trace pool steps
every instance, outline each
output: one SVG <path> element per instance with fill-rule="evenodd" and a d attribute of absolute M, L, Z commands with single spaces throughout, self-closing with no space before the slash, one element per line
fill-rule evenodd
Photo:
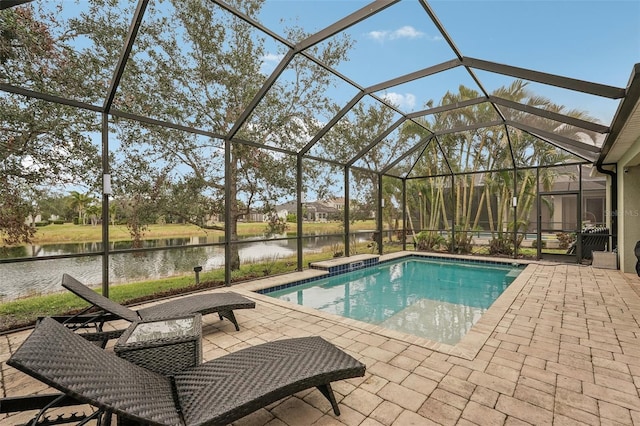
<path fill-rule="evenodd" d="M 367 254 L 360 254 L 362 255 L 357 255 L 346 257 L 335 258 L 330 260 L 310 263 L 309 267 L 313 269 L 320 269 L 328 272 L 330 277 L 331 276 L 355 270 L 377 265 L 379 262 L 379 255 Z"/>

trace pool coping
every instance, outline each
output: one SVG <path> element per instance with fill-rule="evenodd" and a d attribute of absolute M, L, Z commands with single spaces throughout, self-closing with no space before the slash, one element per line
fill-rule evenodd
<path fill-rule="evenodd" d="M 532 264 L 540 262 L 517 259 L 499 259 L 488 257 L 455 255 L 439 253 L 429 253 L 410 251 L 403 251 L 380 256 L 379 261 L 381 263 L 406 257 L 444 258 L 449 259 L 472 261 L 480 263 L 507 264 L 516 264 L 525 266 L 518 276 L 482 315 L 465 336 L 455 346 L 408 334 L 318 310 L 271 297 L 257 291 L 293 283 L 313 281 L 328 276 L 328 272 L 314 269 L 309 269 L 275 277 L 271 277 L 234 285 L 233 289 L 250 292 L 249 296 L 262 302 L 301 312 L 310 315 L 335 321 L 356 329 L 403 341 L 438 352 L 471 360 L 475 357 L 495 330 L 506 313 L 530 278 L 535 268 Z"/>

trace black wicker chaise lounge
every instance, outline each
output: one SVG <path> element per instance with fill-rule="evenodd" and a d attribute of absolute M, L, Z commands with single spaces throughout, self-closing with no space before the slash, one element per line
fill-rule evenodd
<path fill-rule="evenodd" d="M 233 310 L 255 308 L 255 302 L 234 292 L 214 293 L 206 293 L 180 298 L 138 310 L 133 310 L 99 294 L 68 274 L 63 274 L 61 285 L 92 305 L 80 314 L 83 314 L 94 308 L 98 308 L 100 312 L 94 316 L 90 316 L 92 322 L 104 320 L 123 319 L 132 322 L 139 320 L 148 320 L 175 317 L 198 313 L 203 315 L 211 313 L 218 313 L 220 319 L 226 318 L 233 323 L 238 332 L 239 326 L 234 314 Z M 83 315 L 78 315 L 82 318 L 90 318 Z"/>
<path fill-rule="evenodd" d="M 330 383 L 339 380 L 363 376 L 367 367 L 354 358 L 320 337 L 304 337 L 275 341 L 243 349 L 185 370 L 173 376 L 164 376 L 138 366 L 96 346 L 51 318 L 45 318 L 6 363 L 61 391 L 62 395 L 96 407 L 110 423 L 112 414 L 118 416 L 118 423 L 166 425 L 225 425 L 283 398 L 316 386 L 330 402 L 336 415 L 340 414 Z"/>

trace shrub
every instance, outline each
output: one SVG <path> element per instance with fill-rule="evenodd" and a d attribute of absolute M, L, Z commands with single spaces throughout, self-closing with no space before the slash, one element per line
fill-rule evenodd
<path fill-rule="evenodd" d="M 538 247 L 538 239 L 534 240 L 533 239 L 531 247 L 537 249 Z M 540 248 L 546 248 L 546 242 L 545 240 L 541 240 L 541 243 Z"/>
<path fill-rule="evenodd" d="M 575 243 L 576 238 L 575 234 L 565 233 L 557 233 L 556 236 L 559 242 L 559 246 L 563 249 L 568 249 L 574 241 Z"/>
<path fill-rule="evenodd" d="M 38 227 L 43 227 L 49 225 L 49 221 L 38 221 L 40 222 L 35 222 L 35 226 Z"/>
<path fill-rule="evenodd" d="M 53 224 L 61 225 L 65 223 L 63 219 L 58 219 L 51 221 Z"/>
<path fill-rule="evenodd" d="M 449 251 L 458 253 L 459 254 L 465 254 L 472 253 L 473 248 L 472 241 L 473 237 L 473 233 L 468 230 L 464 230 L 458 225 L 456 225 L 455 230 L 454 239 L 450 238 L 447 242 L 447 244 Z"/>
<path fill-rule="evenodd" d="M 492 255 L 509 255 L 513 254 L 513 250 L 512 241 L 502 238 L 494 238 L 490 241 L 489 248 L 489 253 Z"/>
<path fill-rule="evenodd" d="M 446 244 L 446 239 L 442 236 L 435 232 L 429 231 L 422 231 L 416 235 L 415 240 L 416 250 L 430 250 L 439 249 L 441 245 Z"/>
<path fill-rule="evenodd" d="M 333 245 L 332 243 L 331 249 L 334 258 L 341 257 L 344 255 L 344 252 L 341 244 L 334 243 Z"/>
<path fill-rule="evenodd" d="M 267 236 L 271 236 L 275 234 L 281 234 L 285 232 L 288 228 L 288 224 L 285 219 L 280 217 L 276 215 L 272 215 L 267 223 L 267 225 L 264 232 Z"/>

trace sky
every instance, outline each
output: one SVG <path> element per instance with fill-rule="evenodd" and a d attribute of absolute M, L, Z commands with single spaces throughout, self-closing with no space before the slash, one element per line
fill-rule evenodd
<path fill-rule="evenodd" d="M 613 1 L 581 1 L 527 0 L 475 1 L 437 0 L 428 3 L 463 56 L 505 64 L 623 88 L 627 87 L 634 63 L 640 63 L 640 0 Z M 417 1 L 404 0 L 346 30 L 356 43 L 349 55 L 350 61 L 338 67 L 338 71 L 365 87 L 456 58 L 454 53 Z M 315 32 L 370 3 L 357 0 L 267 0 L 259 20 L 278 34 L 284 35 L 284 25 L 299 24 L 308 32 Z M 448 90 L 455 91 L 460 84 L 477 88 L 469 74 L 461 67 L 419 81 L 394 88 L 382 94 L 409 111 L 421 110 L 428 99 L 438 100 Z M 600 122 L 610 124 L 619 102 L 533 83 L 528 87 L 535 92 L 567 107 L 585 110 Z M 476 70 L 477 76 L 488 91 L 510 83 L 513 78 Z M 335 93 L 346 102 L 356 93 L 355 89 L 345 87 Z M 264 60 L 266 66 L 277 63 L 279 57 L 274 53 Z"/>
<path fill-rule="evenodd" d="M 461 54 L 465 56 L 622 88 L 627 86 L 634 64 L 640 63 L 640 0 L 435 0 L 427 2 Z M 457 58 L 448 43 L 417 0 L 403 0 L 344 31 L 355 43 L 348 60 L 336 67 L 340 73 L 364 88 Z M 258 18 L 261 23 L 280 36 L 285 36 L 287 27 L 294 25 L 302 27 L 306 33 L 313 34 L 372 2 L 361 0 L 266 0 Z M 376 93 L 391 101 L 406 113 L 426 109 L 426 101 L 433 100 L 436 106 L 447 91 L 457 92 L 459 85 L 480 89 L 462 66 Z M 620 101 L 606 99 L 531 82 L 529 89 L 571 109 L 586 111 L 596 121 L 610 125 Z M 488 93 L 512 82 L 513 78 L 483 71 L 474 72 Z M 336 77 L 330 95 L 341 105 L 345 105 L 359 90 Z M 268 43 L 262 71 L 268 75 L 283 57 L 276 41 Z M 85 10 L 89 3 L 85 0 L 62 0 L 63 11 L 73 17 Z M 320 43 L 320 47 L 332 42 L 331 38 Z M 112 149 L 117 147 L 117 141 L 111 140 Z M 157 3 L 169 7 L 168 2 Z M 96 144 L 101 141 L 98 134 Z"/>
<path fill-rule="evenodd" d="M 640 0 L 431 0 L 429 5 L 463 56 L 505 64 L 623 88 L 627 86 L 634 64 L 640 63 Z M 344 31 L 356 43 L 349 53 L 349 60 L 336 68 L 340 73 L 365 88 L 457 57 L 417 0 L 403 0 Z M 258 18 L 260 22 L 278 35 L 285 36 L 287 27 L 295 25 L 302 27 L 306 33 L 313 34 L 369 4 L 373 0 L 266 0 Z M 421 110 L 430 99 L 437 103 L 448 90 L 456 92 L 459 85 L 479 89 L 470 75 L 462 66 L 393 88 L 378 94 L 394 102 L 405 112 Z M 619 102 L 531 82 L 531 90 L 571 109 L 581 109 L 603 124 L 610 124 Z M 479 70 L 474 72 L 488 92 L 511 83 L 513 78 Z M 269 74 L 283 57 L 277 42 L 272 42 L 263 60 L 262 72 Z M 357 89 L 337 78 L 332 95 L 343 106 L 357 93 Z M 86 0 L 62 0 L 63 11 L 74 15 L 89 4 Z M 168 3 L 151 1 L 161 7 L 170 7 Z M 329 39 L 319 45 L 323 46 L 334 40 Z"/>

